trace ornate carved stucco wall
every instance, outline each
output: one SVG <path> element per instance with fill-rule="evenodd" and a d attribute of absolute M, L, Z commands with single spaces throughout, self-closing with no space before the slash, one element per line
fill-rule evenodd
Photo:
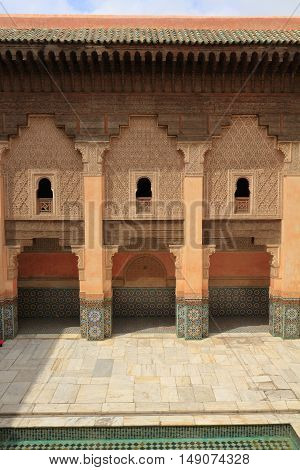
<path fill-rule="evenodd" d="M 38 177 L 48 176 L 51 180 L 54 197 L 54 213 L 45 217 L 53 217 L 57 219 L 82 218 L 82 197 L 83 193 L 82 174 L 83 165 L 80 154 L 74 149 L 74 144 L 65 134 L 62 130 L 57 128 L 52 116 L 30 116 L 28 123 L 28 127 L 20 129 L 17 137 L 11 139 L 10 148 L 4 159 L 3 169 L 5 177 L 7 198 L 6 205 L 6 218 L 13 219 L 28 219 L 44 217 L 46 215 L 37 216 L 35 208 L 36 184 Z"/>
<path fill-rule="evenodd" d="M 144 176 L 150 178 L 152 185 L 152 196 L 154 208 L 153 219 L 179 219 L 183 218 L 182 197 L 183 160 L 176 148 L 176 139 L 168 136 L 165 128 L 158 127 L 157 117 L 130 117 L 129 127 L 121 127 L 119 136 L 111 139 L 110 150 L 106 153 L 104 166 L 106 179 L 106 210 L 105 215 L 106 219 L 126 219 L 134 217 L 134 212 L 136 184 L 137 179 Z"/>
<path fill-rule="evenodd" d="M 239 177 L 245 177 L 249 179 L 251 198 L 251 211 L 246 218 L 281 218 L 281 180 L 283 169 L 284 154 L 278 149 L 276 138 L 268 136 L 266 128 L 259 126 L 257 116 L 237 116 L 232 119 L 232 125 L 223 129 L 220 137 L 213 138 L 212 149 L 207 152 L 204 165 L 207 208 L 206 217 L 226 217 L 234 215 L 233 210 L 234 194 L 236 187 L 236 182 Z"/>

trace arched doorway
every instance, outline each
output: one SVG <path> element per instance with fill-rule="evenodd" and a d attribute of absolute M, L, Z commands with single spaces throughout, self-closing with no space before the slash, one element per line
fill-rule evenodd
<path fill-rule="evenodd" d="M 143 254 L 133 254 L 119 253 L 114 256 L 113 277 L 113 333 L 154 330 L 159 332 L 165 329 L 175 333 L 175 272 L 174 261 L 169 253 Z"/>
<path fill-rule="evenodd" d="M 209 278 L 209 330 L 210 334 L 222 332 L 236 333 L 269 332 L 269 297 L 270 275 L 270 254 L 264 251 L 237 251 L 219 251 L 211 255 L 210 259 Z"/>
<path fill-rule="evenodd" d="M 32 247 L 28 247 L 19 255 L 18 266 L 18 302 L 19 334 L 43 334 L 80 333 L 79 277 L 78 262 L 75 254 L 60 247 L 57 239 L 34 239 Z"/>

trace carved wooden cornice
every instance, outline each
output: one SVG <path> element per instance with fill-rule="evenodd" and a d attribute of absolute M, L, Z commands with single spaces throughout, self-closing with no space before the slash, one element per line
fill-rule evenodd
<path fill-rule="evenodd" d="M 274 92 L 293 91 L 295 86 L 300 57 L 298 50 L 299 46 L 291 44 L 287 46 L 249 45 L 242 47 L 228 44 L 192 46 L 187 44 L 163 44 L 157 45 L 143 44 L 111 44 L 107 46 L 93 44 L 85 45 L 64 43 L 59 45 L 46 42 L 43 46 L 36 44 L 0 44 L 0 91 L 44 91 L 61 89 L 63 91 L 74 92 L 78 91 L 121 92 L 212 92 L 216 91 L 233 93 L 241 90 L 240 80 L 235 80 L 236 75 L 243 78 L 256 77 L 247 81 L 247 91 L 263 92 L 265 90 Z M 285 80 L 285 75 L 289 75 L 289 80 Z"/>

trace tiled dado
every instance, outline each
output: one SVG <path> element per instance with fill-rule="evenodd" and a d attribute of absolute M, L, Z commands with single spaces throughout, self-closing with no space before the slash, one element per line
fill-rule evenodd
<path fill-rule="evenodd" d="M 235 316 L 262 315 L 267 316 L 269 311 L 269 289 L 264 287 L 209 287 L 209 312 L 210 316 Z"/>
<path fill-rule="evenodd" d="M 89 340 L 102 340 L 111 336 L 112 324 L 112 316 L 111 299 L 97 299 L 93 300 L 82 298 L 80 300 L 80 322 L 81 334 L 83 338 L 87 338 Z"/>
<path fill-rule="evenodd" d="M 296 339 L 300 338 L 300 298 L 290 298 L 270 297 L 270 313 L 269 317 L 270 321 L 270 333 L 274 336 L 279 336 L 285 339 Z"/>
<path fill-rule="evenodd" d="M 17 299 L 6 299 L 4 300 L 0 300 L 0 339 L 6 340 L 7 339 L 11 339 L 15 337 L 17 333 L 18 328 L 18 324 Z"/>
<path fill-rule="evenodd" d="M 175 316 L 175 288 L 135 288 L 128 287 L 124 288 L 113 288 L 113 316 L 120 317 L 126 316 L 131 317 L 144 317 Z"/>
<path fill-rule="evenodd" d="M 61 318 L 79 316 L 80 309 L 79 300 L 79 288 L 24 288 L 18 287 L 18 310 L 20 318 L 45 317 Z"/>
<path fill-rule="evenodd" d="M 198 340 L 204 338 L 208 336 L 208 299 L 177 299 L 176 304 L 176 332 L 178 337 L 187 339 Z"/>

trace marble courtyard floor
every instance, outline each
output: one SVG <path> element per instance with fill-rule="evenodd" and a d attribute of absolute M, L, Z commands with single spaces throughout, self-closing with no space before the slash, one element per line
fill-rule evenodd
<path fill-rule="evenodd" d="M 80 338 L 78 334 L 50 334 L 18 335 L 16 339 L 7 341 L 0 350 L 0 426 L 37 426 L 94 425 L 219 424 L 292 423 L 300 430 L 300 340 L 284 340 L 276 338 L 265 332 L 241 333 L 217 333 L 201 341 L 187 341 L 176 338 L 173 333 L 137 333 L 118 335 L 102 342 L 89 342 Z"/>

